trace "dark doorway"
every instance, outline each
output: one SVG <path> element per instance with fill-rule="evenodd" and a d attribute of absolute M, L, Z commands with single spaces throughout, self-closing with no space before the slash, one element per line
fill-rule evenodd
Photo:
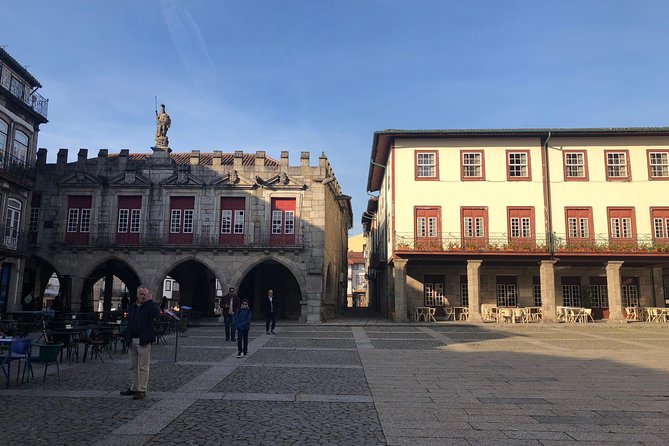
<path fill-rule="evenodd" d="M 214 307 L 216 296 L 216 276 L 207 266 L 195 260 L 187 260 L 171 269 L 166 275 L 178 282 L 179 288 L 179 306 L 190 306 L 194 311 L 200 312 L 204 317 L 214 316 Z M 160 303 L 160 295 L 156 301 Z"/>
<path fill-rule="evenodd" d="M 249 300 L 255 319 L 260 319 L 264 318 L 262 299 L 266 296 L 269 289 L 274 290 L 274 296 L 279 304 L 279 310 L 278 318 L 296 320 L 300 318 L 301 312 L 300 302 L 302 294 L 298 283 L 291 271 L 280 263 L 272 260 L 268 260 L 254 267 L 244 278 L 239 288 L 239 294 L 240 298 Z"/>

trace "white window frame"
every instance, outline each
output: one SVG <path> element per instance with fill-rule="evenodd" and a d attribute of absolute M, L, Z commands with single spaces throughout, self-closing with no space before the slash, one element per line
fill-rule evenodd
<path fill-rule="evenodd" d="M 18 237 L 20 226 L 22 210 L 22 203 L 18 200 L 14 198 L 9 198 L 7 204 L 6 226 L 5 233 L 5 237 L 9 237 L 13 239 L 19 238 Z"/>
<path fill-rule="evenodd" d="M 427 237 L 427 221 L 426 217 L 417 217 L 416 228 L 416 233 L 417 237 L 423 238 Z"/>
<path fill-rule="evenodd" d="M 119 209 L 118 217 L 117 232 L 120 233 L 127 233 L 129 226 L 129 217 L 130 209 Z"/>
<path fill-rule="evenodd" d="M 272 234 L 281 234 L 283 223 L 283 212 L 280 210 L 273 210 L 272 213 Z"/>
<path fill-rule="evenodd" d="M 649 152 L 649 173 L 652 178 L 669 178 L 669 152 Z"/>
<path fill-rule="evenodd" d="M 40 209 L 38 208 L 31 208 L 30 214 L 29 227 L 29 231 L 33 232 L 37 232 L 39 229 L 39 223 Z"/>
<path fill-rule="evenodd" d="M 77 231 L 79 220 L 79 208 L 69 208 L 68 212 L 67 229 L 67 233 L 76 233 Z"/>
<path fill-rule="evenodd" d="M 483 175 L 483 154 L 479 152 L 463 152 L 462 155 L 463 178 L 481 178 Z"/>
<path fill-rule="evenodd" d="M 187 234 L 193 233 L 194 229 L 194 209 L 183 209 L 183 234 L 189 233 Z"/>
<path fill-rule="evenodd" d="M 170 233 L 176 234 L 181 232 L 181 209 L 172 209 L 171 211 L 170 226 Z"/>
<path fill-rule="evenodd" d="M 295 228 L 295 212 L 291 210 L 286 210 L 284 213 L 284 234 L 294 234 Z"/>
<path fill-rule="evenodd" d="M 585 156 L 584 152 L 571 152 L 569 153 L 565 153 L 565 174 L 567 178 L 585 178 Z"/>
<path fill-rule="evenodd" d="M 232 234 L 232 210 L 228 209 L 221 210 L 221 228 L 220 230 L 221 234 Z"/>
<path fill-rule="evenodd" d="M 627 156 L 627 152 L 609 152 L 606 154 L 607 170 L 607 178 L 625 178 L 629 177 L 629 173 Z"/>
<path fill-rule="evenodd" d="M 436 173 L 437 169 L 436 162 L 437 154 L 433 152 L 417 152 L 416 157 L 416 178 L 436 178 L 437 174 Z"/>
<path fill-rule="evenodd" d="M 14 140 L 13 155 L 15 159 L 21 163 L 25 163 L 27 159 L 29 144 L 30 146 L 30 136 L 19 130 L 15 130 Z"/>
<path fill-rule="evenodd" d="M 529 178 L 529 168 L 528 170 L 529 163 L 528 158 L 529 154 L 525 152 L 508 152 L 507 157 L 508 176 L 511 178 Z"/>
<path fill-rule="evenodd" d="M 233 230 L 234 234 L 244 234 L 245 223 L 244 222 L 244 210 L 235 210 L 234 213 L 234 225 Z"/>
<path fill-rule="evenodd" d="M 139 233 L 141 228 L 141 209 L 131 209 L 130 218 L 130 233 Z"/>
<path fill-rule="evenodd" d="M 83 208 L 81 209 L 80 218 L 80 231 L 78 232 L 84 233 L 88 233 L 90 232 L 91 220 L 91 209 L 89 208 Z"/>
<path fill-rule="evenodd" d="M 632 219 L 628 217 L 615 217 L 610 219 L 611 233 L 612 238 L 621 239 L 631 239 L 633 235 L 632 232 Z"/>

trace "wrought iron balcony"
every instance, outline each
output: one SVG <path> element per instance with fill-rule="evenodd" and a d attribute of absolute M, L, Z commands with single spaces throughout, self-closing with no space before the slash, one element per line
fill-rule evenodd
<path fill-rule="evenodd" d="M 5 252 L 9 251 L 19 253 L 25 253 L 29 244 L 29 234 L 25 231 L 20 230 L 4 225 L 0 225 L 0 250 Z"/>
<path fill-rule="evenodd" d="M 32 185 L 36 175 L 36 170 L 34 164 L 30 163 L 23 159 L 18 158 L 8 154 L 0 152 L 0 173 L 24 184 Z"/>
<path fill-rule="evenodd" d="M 580 253 L 587 254 L 608 253 L 631 254 L 658 253 L 669 253 L 669 239 L 655 240 L 648 234 L 641 234 L 633 238 L 610 239 L 608 234 L 595 234 L 591 239 L 569 239 L 563 234 L 539 234 L 532 238 L 510 238 L 507 233 L 491 233 L 484 237 L 463 237 L 461 233 L 444 233 L 439 237 L 417 237 L 412 233 L 395 233 L 394 242 L 394 250 L 398 252 L 433 253 L 437 252 L 452 253 L 530 253 L 539 254 L 562 253 Z"/>
<path fill-rule="evenodd" d="M 10 70 L 1 63 L 0 64 L 0 86 L 10 93 L 12 95 L 24 103 L 41 116 L 47 119 L 48 109 L 48 100 L 39 94 L 29 89 L 27 85 L 14 76 Z"/>
<path fill-rule="evenodd" d="M 124 249 L 184 249 L 207 250 L 223 249 L 227 250 L 260 249 L 270 249 L 274 250 L 283 249 L 295 250 L 304 248 L 302 237 L 297 234 L 291 239 L 273 237 L 269 234 L 256 234 L 252 236 L 246 233 L 245 237 L 234 238 L 202 233 L 180 234 L 168 234 L 150 231 L 145 233 L 111 233 L 107 232 L 87 233 L 59 233 L 56 242 L 56 246 L 71 248 L 98 248 L 109 249 L 113 248 Z"/>

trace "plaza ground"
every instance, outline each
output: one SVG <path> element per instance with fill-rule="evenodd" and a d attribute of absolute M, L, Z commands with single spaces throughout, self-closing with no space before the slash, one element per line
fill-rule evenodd
<path fill-rule="evenodd" d="M 10 389 L 0 389 L 1 444 L 14 445 L 384 445 L 669 445 L 669 325 L 644 323 L 624 325 L 506 324 L 422 323 L 404 324 L 365 319 L 343 319 L 321 325 L 306 325 L 279 321 L 276 336 L 266 335 L 260 321 L 252 326 L 248 357 L 238 359 L 236 345 L 225 341 L 222 327 L 212 320 L 207 326 L 189 329 L 179 340 L 175 363 L 175 335 L 167 336 L 168 345 L 154 345 L 148 395 L 144 401 L 118 395 L 128 384 L 127 357 L 119 351 L 112 360 L 62 363 L 60 386 L 53 374 L 42 383 L 41 367 L 35 367 L 35 379 L 28 384 L 16 384 L 15 375 Z"/>

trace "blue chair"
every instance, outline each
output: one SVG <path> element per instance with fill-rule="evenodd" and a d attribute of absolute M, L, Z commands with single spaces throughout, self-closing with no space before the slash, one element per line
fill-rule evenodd
<path fill-rule="evenodd" d="M 26 337 L 22 338 L 14 339 L 11 343 L 9 348 L 8 355 L 5 359 L 5 363 L 9 363 L 8 371 L 11 366 L 11 362 L 18 361 L 17 372 L 17 382 L 19 381 L 21 361 L 25 361 L 24 365 L 24 369 L 30 364 L 31 344 L 31 339 Z M 6 377 L 9 381 L 9 376 Z"/>
<path fill-rule="evenodd" d="M 32 368 L 32 364 L 44 364 L 44 371 L 43 382 L 45 382 L 47 372 L 49 364 L 56 364 L 58 382 L 60 386 L 60 374 L 58 361 L 59 355 L 64 346 L 64 343 L 53 343 L 51 344 L 35 344 L 35 346 L 39 348 L 39 352 L 38 356 L 32 356 L 27 364 L 29 368 L 30 373 L 34 376 Z M 24 374 L 26 373 L 26 369 L 24 366 Z"/>

